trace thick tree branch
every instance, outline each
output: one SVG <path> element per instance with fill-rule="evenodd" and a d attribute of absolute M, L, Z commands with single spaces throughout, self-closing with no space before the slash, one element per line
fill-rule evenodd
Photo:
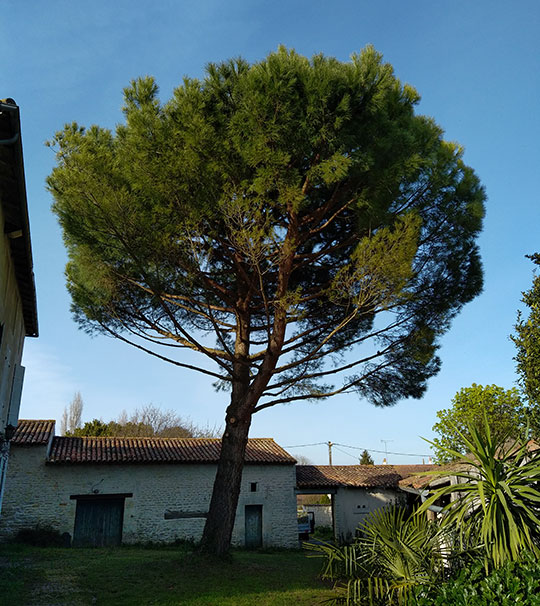
<path fill-rule="evenodd" d="M 176 366 L 196 371 L 223 381 L 231 381 L 231 378 L 216 373 L 203 368 L 188 364 L 182 363 L 162 355 L 158 353 L 124 337 L 119 333 L 113 330 L 109 327 L 101 323 L 100 324 L 101 327 L 112 336 L 152 356 L 172 364 Z"/>

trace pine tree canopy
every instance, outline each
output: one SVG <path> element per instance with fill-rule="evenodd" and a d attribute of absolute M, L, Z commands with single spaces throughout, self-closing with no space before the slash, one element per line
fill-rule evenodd
<path fill-rule="evenodd" d="M 359 460 L 359 464 L 362 465 L 374 465 L 374 463 L 373 459 L 367 450 L 364 449 Z"/>
<path fill-rule="evenodd" d="M 484 191 L 472 169 L 464 164 L 460 145 L 444 141 L 442 129 L 431 118 L 414 114 L 420 96 L 410 85 L 402 85 L 374 48 L 369 47 L 346 63 L 320 55 L 307 59 L 283 47 L 255 65 L 240 59 L 208 65 L 204 80 L 186 78 L 166 104 L 159 101 L 157 84 L 149 77 L 134 80 L 124 92 L 124 121 L 114 132 L 97 126 L 66 125 L 50 143 L 57 152 L 57 164 L 47 181 L 70 255 L 66 273 L 76 319 L 87 330 L 105 332 L 173 363 L 211 375 L 219 387 L 247 386 L 252 413 L 274 404 L 316 398 L 353 390 L 378 405 L 391 405 L 401 398 L 422 396 L 428 378 L 438 372 L 437 341 L 461 307 L 481 291 L 482 273 L 476 241 L 484 213 Z M 181 358 L 183 348 L 200 352 L 208 360 L 195 367 Z"/>

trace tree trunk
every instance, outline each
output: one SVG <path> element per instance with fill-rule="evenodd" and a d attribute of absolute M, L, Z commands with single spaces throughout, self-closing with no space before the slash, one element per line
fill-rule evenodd
<path fill-rule="evenodd" d="M 230 545 L 240 490 L 245 453 L 253 410 L 249 399 L 250 381 L 249 365 L 247 361 L 249 349 L 250 318 L 244 304 L 238 306 L 243 308 L 243 312 L 239 309 L 237 316 L 237 331 L 235 347 L 235 359 L 233 367 L 234 377 L 232 385 L 231 402 L 226 412 L 225 429 L 222 439 L 220 457 L 207 519 L 200 547 L 201 552 L 220 557 L 229 552 Z"/>
<path fill-rule="evenodd" d="M 232 536 L 241 484 L 245 453 L 252 413 L 246 409 L 244 397 L 243 402 L 232 402 L 227 411 L 225 432 L 222 438 L 221 453 L 211 499 L 208 515 L 201 542 L 200 550 L 205 553 L 221 557 L 228 553 Z"/>
<path fill-rule="evenodd" d="M 227 410 L 225 431 L 222 438 L 221 453 L 208 514 L 200 546 L 201 552 L 221 557 L 229 551 L 239 497 L 245 453 L 253 411 L 275 368 L 284 340 L 286 325 L 286 307 L 278 306 L 275 313 L 273 331 L 264 359 L 256 376 L 253 380 L 250 374 L 249 354 L 250 316 L 248 309 L 248 289 L 240 288 L 237 309 L 237 329 L 233 370 L 234 378 L 232 384 L 231 402 Z M 290 254 L 281 260 L 278 290 L 278 298 L 285 295 L 292 266 L 293 253 L 291 248 Z M 292 238 L 293 229 L 286 238 Z M 290 221 L 295 227 L 297 221 Z"/>

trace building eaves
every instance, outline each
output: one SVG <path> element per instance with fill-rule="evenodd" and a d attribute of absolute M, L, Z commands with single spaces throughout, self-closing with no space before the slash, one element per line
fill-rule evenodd
<path fill-rule="evenodd" d="M 11 445 L 20 446 L 39 446 L 47 444 L 54 435 L 55 427 L 55 420 L 25 420 L 19 419 L 15 432 L 11 441 Z"/>
<path fill-rule="evenodd" d="M 366 488 L 397 488 L 400 480 L 414 473 L 429 471 L 436 466 L 430 465 L 346 465 L 328 466 L 296 465 L 297 487 L 301 489 L 323 489 L 327 487 Z"/>
<path fill-rule="evenodd" d="M 37 305 L 27 203 L 19 108 L 13 99 L 0 100 L 0 201 L 4 218 L 4 234 L 8 236 L 15 274 L 22 304 L 26 336 L 38 336 Z"/>

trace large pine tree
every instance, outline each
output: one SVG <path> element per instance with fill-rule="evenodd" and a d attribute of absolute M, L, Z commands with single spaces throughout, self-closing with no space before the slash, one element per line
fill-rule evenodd
<path fill-rule="evenodd" d="M 104 332 L 177 365 L 205 374 L 230 393 L 218 469 L 202 544 L 204 550 L 220 554 L 228 550 L 235 516 L 246 444 L 252 415 L 270 406 L 353 391 L 377 405 L 388 406 L 402 398 L 422 396 L 428 379 L 438 371 L 437 340 L 463 305 L 479 293 L 483 281 L 476 240 L 482 222 L 484 193 L 474 172 L 463 163 L 461 146 L 444 141 L 442 130 L 432 119 L 414 113 L 419 96 L 411 86 L 402 85 L 375 49 L 369 47 L 346 64 L 318 54 L 310 60 L 283 48 L 253 66 L 240 59 L 209 65 L 204 80 L 186 79 L 167 104 L 160 104 L 156 83 L 150 78 L 137 79 L 125 91 L 125 122 L 113 132 L 96 126 L 86 129 L 72 123 L 56 134 L 57 165 L 48 180 L 69 253 L 67 276 L 75 317 L 85 329 Z M 202 354 L 199 366 L 181 357 L 185 349 Z"/>

